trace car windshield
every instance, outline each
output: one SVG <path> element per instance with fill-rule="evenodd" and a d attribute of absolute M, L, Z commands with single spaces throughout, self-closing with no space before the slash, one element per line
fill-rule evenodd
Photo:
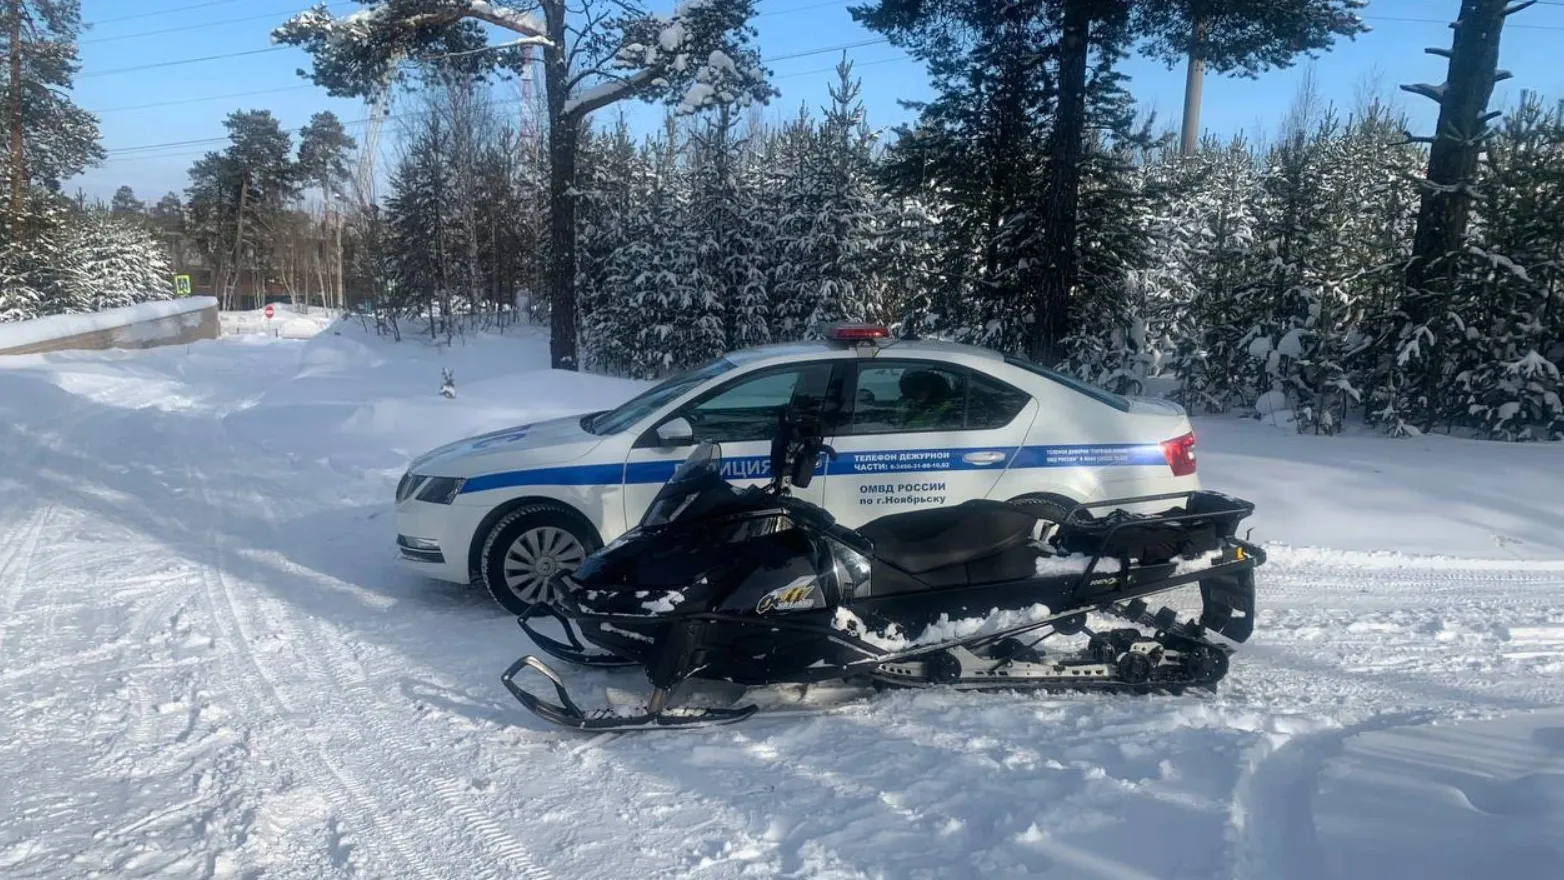
<path fill-rule="evenodd" d="M 701 442 L 678 467 L 653 500 L 640 522 L 643 527 L 661 526 L 672 522 L 689 507 L 693 499 L 715 483 L 722 483 L 721 473 L 722 459 L 720 445 L 710 442 Z"/>
<path fill-rule="evenodd" d="M 609 435 L 619 433 L 679 396 L 714 377 L 733 369 L 737 365 L 725 358 L 718 358 L 697 368 L 670 377 L 613 409 L 583 418 L 581 425 L 584 430 L 597 435 Z"/>

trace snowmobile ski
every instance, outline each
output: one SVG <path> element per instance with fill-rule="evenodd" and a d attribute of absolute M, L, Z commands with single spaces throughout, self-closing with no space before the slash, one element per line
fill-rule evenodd
<path fill-rule="evenodd" d="M 1043 523 L 1033 508 L 986 500 L 887 515 L 855 529 L 844 528 L 824 509 L 790 495 L 789 486 L 807 486 L 819 454 L 834 455 L 809 420 L 784 410 L 771 451 L 771 485 L 737 490 L 722 477 L 719 446 L 701 442 L 666 483 L 637 526 L 558 579 L 552 606 L 535 606 L 518 621 L 542 652 L 570 663 L 595 667 L 640 666 L 653 690 L 642 708 L 584 711 L 572 700 L 561 677 L 535 656 L 524 656 L 503 673 L 504 685 L 528 710 L 553 724 L 594 732 L 728 725 L 755 716 L 759 706 L 703 707 L 670 705 L 674 692 L 687 680 L 717 681 L 747 687 L 846 680 L 882 687 L 946 687 L 959 690 L 1166 691 L 1215 687 L 1229 671 L 1233 644 L 1245 642 L 1254 632 L 1255 569 L 1266 561 L 1264 551 L 1235 533 L 1254 505 L 1221 493 L 1199 490 L 1080 504 L 1060 523 Z M 1147 597 L 1197 585 L 1202 607 L 1197 618 L 1182 620 L 1170 607 L 1151 612 Z M 528 668 L 552 682 L 557 702 L 529 693 L 514 679 Z M 530 621 L 547 615 L 563 625 L 566 642 L 539 633 Z M 1051 640 L 1084 637 L 1084 649 L 1051 653 Z M 1087 626 L 1092 614 L 1112 620 L 1101 632 Z"/>

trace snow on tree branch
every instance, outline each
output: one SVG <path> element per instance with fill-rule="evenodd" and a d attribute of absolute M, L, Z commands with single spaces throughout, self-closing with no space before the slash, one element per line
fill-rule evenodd
<path fill-rule="evenodd" d="M 594 74 L 604 78 L 565 103 L 565 113 L 581 116 L 633 94 L 670 103 L 683 115 L 709 107 L 753 100 L 763 102 L 775 94 L 759 61 L 757 51 L 748 43 L 754 32 L 746 25 L 753 12 L 753 0 L 686 0 L 675 7 L 671 15 L 627 16 L 612 22 L 621 34 L 617 49 L 596 69 L 588 69 L 575 79 L 579 82 Z"/>
<path fill-rule="evenodd" d="M 272 42 L 302 47 L 314 57 L 313 80 L 335 97 L 363 97 L 377 92 L 400 62 L 409 59 L 460 59 L 509 47 L 489 47 L 478 22 L 486 22 L 522 35 L 513 45 L 556 45 L 542 20 L 533 14 L 483 0 L 384 0 L 340 18 L 332 16 L 323 2 L 295 15 L 271 32 Z"/>

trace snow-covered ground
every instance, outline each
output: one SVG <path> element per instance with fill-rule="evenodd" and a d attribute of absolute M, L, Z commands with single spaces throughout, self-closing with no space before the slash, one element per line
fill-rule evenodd
<path fill-rule="evenodd" d="M 334 322 L 342 314 L 341 310 L 324 308 L 319 306 L 296 306 L 285 303 L 278 303 L 273 306 L 273 317 L 268 319 L 262 309 L 223 311 L 219 315 L 222 335 L 248 334 L 265 335 L 293 339 L 305 339 L 313 336 Z"/>
<path fill-rule="evenodd" d="M 548 372 L 545 342 L 526 331 L 449 350 L 371 338 L 349 321 L 303 341 L 243 334 L 171 349 L 0 358 L 0 759 L 0 876 L 13 877 L 153 876 L 402 877 L 1061 877 L 1146 878 L 1559 876 L 1564 849 L 1564 447 L 1299 436 L 1251 422 L 1197 420 L 1205 482 L 1258 502 L 1254 538 L 1274 548 L 1260 576 L 1260 627 L 1216 696 L 1054 697 L 928 692 L 865 695 L 822 714 L 763 716 L 727 729 L 590 738 L 546 727 L 505 694 L 498 673 L 529 647 L 514 621 L 477 594 L 407 576 L 391 563 L 390 493 L 408 456 L 463 434 L 613 403 L 636 389 L 629 381 Z M 635 674 L 569 672 L 593 702 L 607 685 L 641 691 Z M 454 369 L 458 397 L 439 397 L 441 366 Z"/>

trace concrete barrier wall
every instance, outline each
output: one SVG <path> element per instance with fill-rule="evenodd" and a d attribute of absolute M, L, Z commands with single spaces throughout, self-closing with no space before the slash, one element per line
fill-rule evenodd
<path fill-rule="evenodd" d="M 188 343 L 201 339 L 217 339 L 221 332 L 216 298 L 192 297 L 185 299 L 155 302 L 92 313 L 53 316 L 27 321 L 0 325 L 0 355 L 14 355 L 80 349 L 139 349 Z"/>

